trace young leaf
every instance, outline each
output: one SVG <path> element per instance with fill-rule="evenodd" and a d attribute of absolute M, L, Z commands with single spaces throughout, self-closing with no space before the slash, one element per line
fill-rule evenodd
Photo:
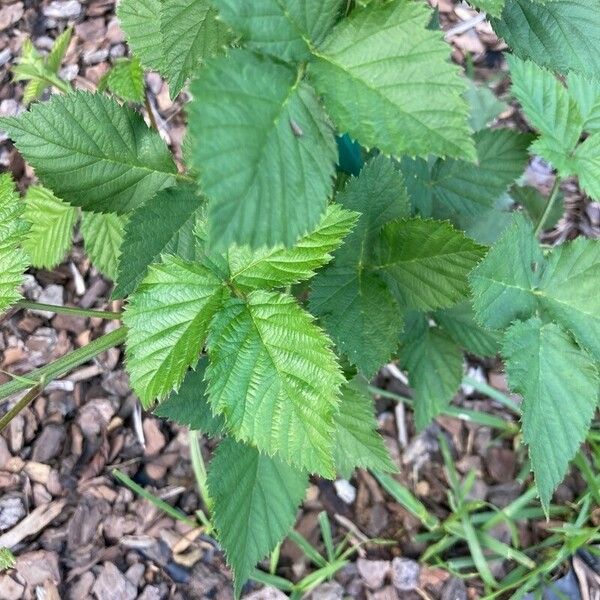
<path fill-rule="evenodd" d="M 122 299 L 132 293 L 145 275 L 150 264 L 159 261 L 161 254 L 169 254 L 178 256 L 186 260 L 196 260 L 196 242 L 194 231 L 202 210 L 203 200 L 195 193 L 195 187 L 190 185 L 180 185 L 159 191 L 133 212 L 125 228 L 118 269 L 117 286 L 112 296 Z"/>
<path fill-rule="evenodd" d="M 161 23 L 160 17 L 163 0 L 122 0 L 117 6 L 117 14 L 122 28 L 125 33 L 129 45 L 135 56 L 139 57 L 143 65 L 149 69 L 160 71 L 163 63 L 164 55 L 162 44 Z"/>
<path fill-rule="evenodd" d="M 99 86 L 99 90 L 105 87 L 119 98 L 127 101 L 141 103 L 144 101 L 145 91 L 144 72 L 138 57 L 130 59 L 124 58 L 116 61 L 110 70 L 101 80 Z"/>
<path fill-rule="evenodd" d="M 309 73 L 339 129 L 347 132 L 365 146 L 379 148 L 385 153 L 397 155 L 403 154 L 425 156 L 431 154 L 476 160 L 468 124 L 468 107 L 462 96 L 466 88 L 458 73 L 458 69 L 448 61 L 450 47 L 443 42 L 442 32 L 427 29 L 431 13 L 425 5 L 404 0 L 395 0 L 384 4 L 374 3 L 363 9 L 357 8 L 337 25 L 318 50 L 314 50 L 315 62 L 310 64 Z"/>
<path fill-rule="evenodd" d="M 570 460 L 574 457 L 588 430 L 598 402 L 598 374 L 593 361 L 587 354 L 573 343 L 571 339 L 558 325 L 551 323 L 543 324 L 539 318 L 533 318 L 528 321 L 514 323 L 507 332 L 503 350 L 509 382 L 512 389 L 523 395 L 523 433 L 525 441 L 528 445 L 531 462 L 542 504 L 547 511 L 554 490 L 564 477 Z"/>
<path fill-rule="evenodd" d="M 551 254 L 541 280 L 539 296 L 541 305 L 564 327 L 572 332 L 580 344 L 590 350 L 596 360 L 600 361 L 600 299 L 596 289 L 600 274 L 600 242 L 581 238 L 557 248 Z"/>
<path fill-rule="evenodd" d="M 559 152 L 567 154 L 574 149 L 581 135 L 583 128 L 583 120 L 574 99 L 570 96 L 567 90 L 558 80 L 554 74 L 529 61 L 525 61 L 510 55 L 507 60 L 509 64 L 512 82 L 512 92 L 521 104 L 526 116 L 532 125 L 546 138 L 550 138 L 552 146 Z"/>
<path fill-rule="evenodd" d="M 207 481 L 211 499 L 214 503 L 214 518 L 220 542 L 225 551 L 227 559 L 235 574 L 235 587 L 237 596 L 257 562 L 273 551 L 293 526 L 298 508 L 304 497 L 309 480 L 306 474 L 289 466 L 278 458 L 259 453 L 256 449 L 227 438 L 220 443 L 210 465 Z"/>
<path fill-rule="evenodd" d="M 61 198 L 73 205 L 92 211 L 125 213 L 139 205 L 175 178 L 176 168 L 167 147 L 156 132 L 149 129 L 139 114 L 103 95 L 76 92 L 63 96 L 55 95 L 47 102 L 37 104 L 28 112 L 16 118 L 0 118 L 0 126 L 7 131 L 41 180 Z"/>
<path fill-rule="evenodd" d="M 342 387 L 342 399 L 334 420 L 336 428 L 334 447 L 336 470 L 342 477 L 349 478 L 355 468 L 376 469 L 381 471 L 396 472 L 397 470 L 391 460 L 382 438 L 377 432 L 377 422 L 374 416 L 372 399 L 367 387 L 367 382 L 362 376 L 357 376 Z"/>
<path fill-rule="evenodd" d="M 335 473 L 332 458 L 333 415 L 337 408 L 339 388 L 343 380 L 328 338 L 313 322 L 311 316 L 300 308 L 292 296 L 255 290 L 244 299 L 230 298 L 213 321 L 207 343 L 210 363 L 207 373 L 210 400 L 214 411 L 224 415 L 228 430 L 239 440 L 249 442 L 268 454 L 275 454 L 302 469 L 332 477 Z"/>
<path fill-rule="evenodd" d="M 173 393 L 159 405 L 153 413 L 160 417 L 166 418 L 179 424 L 212 436 L 221 434 L 224 429 L 224 421 L 222 415 L 213 416 L 206 390 L 206 383 L 204 377 L 207 365 L 207 359 L 203 355 L 194 370 L 188 371 L 178 391 Z"/>
<path fill-rule="evenodd" d="M 491 20 L 496 33 L 503 38 L 516 55 L 551 69 L 565 73 L 571 70 L 594 76 L 600 76 L 600 13 L 596 0 L 548 0 L 544 2 L 537 0 L 506 0 L 501 18 Z"/>
<path fill-rule="evenodd" d="M 77 210 L 58 198 L 49 190 L 40 186 L 30 186 L 25 197 L 25 209 L 23 217 L 31 225 L 27 234 L 22 241 L 23 247 L 30 257 L 31 263 L 33 267 L 50 269 L 61 263 L 72 244 L 73 227 L 77 218 Z"/>
<path fill-rule="evenodd" d="M 480 322 L 493 329 L 507 328 L 515 319 L 526 319 L 532 315 L 538 305 L 534 289 L 538 286 L 544 259 L 533 232 L 533 228 L 529 221 L 521 215 L 515 215 L 513 224 L 506 231 L 488 253 L 485 260 L 469 275 L 474 294 L 474 310 Z"/>
<path fill-rule="evenodd" d="M 463 302 L 452 307 L 434 312 L 434 319 L 449 337 L 467 351 L 473 354 L 484 357 L 497 355 L 499 349 L 500 335 L 495 331 L 489 330 L 476 323 L 472 306 L 470 302 Z"/>
<path fill-rule="evenodd" d="M 124 315 L 123 321 L 128 328 L 127 343 L 127 361 L 132 387 L 145 406 L 150 406 L 155 399 L 163 399 L 173 390 L 177 390 L 184 378 L 189 367 L 197 362 L 211 319 L 221 307 L 226 296 L 226 290 L 221 280 L 203 264 L 188 262 L 174 256 L 164 256 L 163 262 L 151 266 L 147 275 L 131 298 Z"/>
<path fill-rule="evenodd" d="M 81 224 L 81 232 L 83 236 L 85 250 L 94 265 L 106 276 L 114 280 L 117 275 L 117 267 L 124 235 L 124 229 L 128 219 L 126 215 L 118 215 L 111 213 L 104 214 L 98 213 L 84 212 Z"/>
<path fill-rule="evenodd" d="M 312 0 L 295 0 L 285 3 L 275 0 L 256 0 L 249 2 L 242 0 L 215 0 L 214 4 L 219 10 L 221 17 L 237 31 L 241 33 L 243 42 L 246 47 L 273 55 L 286 61 L 295 63 L 308 60 L 310 56 L 311 47 L 319 45 L 336 22 L 343 4 L 343 0 L 323 0 L 319 3 Z"/>
<path fill-rule="evenodd" d="M 15 191 L 14 184 L 9 174 L 1 174 L 0 179 L 0 311 L 3 311 L 19 299 L 20 295 L 18 289 L 23 280 L 23 275 L 28 265 L 28 258 L 23 250 L 19 246 L 29 227 L 26 221 L 21 218 L 25 206 Z"/>
<path fill-rule="evenodd" d="M 524 172 L 528 159 L 527 149 L 531 141 L 531 137 L 508 129 L 485 130 L 477 132 L 474 137 L 478 161 L 477 165 L 472 165 L 463 161 L 450 159 L 444 160 L 438 159 L 433 166 L 430 178 L 430 188 L 438 204 L 434 208 L 434 214 L 442 216 L 453 214 L 479 216 L 487 209 L 494 207 L 495 203 L 502 194 Z"/>
<path fill-rule="evenodd" d="M 583 129 L 589 133 L 595 133 L 600 132 L 600 79 L 592 79 L 574 72 L 570 72 L 567 76 L 567 80 L 568 92 L 575 101 L 577 105 L 584 122 Z"/>
<path fill-rule="evenodd" d="M 415 423 L 418 429 L 423 429 L 446 408 L 459 389 L 463 374 L 463 355 L 459 346 L 439 328 L 429 326 L 424 317 L 420 317 L 423 323 L 415 323 L 413 327 L 408 327 L 402 338 L 402 346 L 400 356 L 400 365 L 408 371 L 410 384 L 414 391 Z"/>
<path fill-rule="evenodd" d="M 328 196 L 331 192 L 337 149 L 333 132 L 312 88 L 289 66 L 244 50 L 235 50 L 229 57 L 212 60 L 191 87 L 195 99 L 190 105 L 190 132 L 193 144 L 193 163 L 200 171 L 202 189 L 209 199 L 209 240 L 215 248 L 222 249 L 233 243 L 254 247 L 281 244 L 291 247 L 302 234 L 316 226 L 325 209 Z"/>
<path fill-rule="evenodd" d="M 319 268 L 331 261 L 333 251 L 342 244 L 343 239 L 354 225 L 358 217 L 357 213 L 345 210 L 338 205 L 334 204 L 329 206 L 317 227 L 311 232 L 302 237 L 293 248 L 280 247 L 260 249 L 253 251 L 246 247 L 231 246 L 227 253 L 231 280 L 237 288 L 244 290 L 284 287 L 311 278 Z"/>
<path fill-rule="evenodd" d="M 449 223 L 416 218 L 393 222 L 384 227 L 374 249 L 373 270 L 384 277 L 401 306 L 410 309 L 431 310 L 450 306 L 466 298 L 469 292 L 467 276 L 477 264 L 484 254 L 483 248 L 452 227 Z"/>

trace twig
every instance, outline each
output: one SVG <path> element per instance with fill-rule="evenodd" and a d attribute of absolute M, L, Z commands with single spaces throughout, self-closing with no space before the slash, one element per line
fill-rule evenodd
<path fill-rule="evenodd" d="M 485 13 L 480 13 L 463 22 L 456 25 L 448 30 L 445 34 L 445 38 L 447 41 L 456 36 L 466 32 L 485 20 L 487 17 Z"/>

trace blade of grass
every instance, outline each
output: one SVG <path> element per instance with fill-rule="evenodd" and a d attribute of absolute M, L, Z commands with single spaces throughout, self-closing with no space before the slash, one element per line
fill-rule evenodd
<path fill-rule="evenodd" d="M 469 376 L 465 376 L 463 379 L 463 384 L 472 387 L 480 393 L 489 397 L 510 410 L 515 414 L 521 416 L 521 408 L 510 397 L 484 382 L 478 380 Z"/>
<path fill-rule="evenodd" d="M 497 588 L 498 584 L 491 572 L 487 561 L 482 549 L 478 538 L 468 516 L 464 516 L 461 520 L 464 536 L 474 563 L 476 568 L 485 584 L 491 588 Z"/>
<path fill-rule="evenodd" d="M 335 561 L 335 551 L 332 534 L 331 525 L 326 512 L 325 511 L 321 511 L 318 516 L 318 520 L 321 532 L 321 534 L 325 547 L 328 561 L 331 563 Z"/>
<path fill-rule="evenodd" d="M 261 571 L 255 568 L 251 575 L 251 579 L 256 582 L 267 586 L 271 586 L 286 592 L 293 592 L 295 587 L 293 583 L 284 578 Z"/>
<path fill-rule="evenodd" d="M 300 534 L 297 531 L 293 530 L 289 533 L 288 538 L 301 549 L 312 562 L 319 567 L 323 567 L 327 566 L 327 562 L 311 544 Z"/>

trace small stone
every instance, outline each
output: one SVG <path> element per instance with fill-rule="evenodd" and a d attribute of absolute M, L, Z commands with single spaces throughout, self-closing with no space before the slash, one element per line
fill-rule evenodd
<path fill-rule="evenodd" d="M 48 6 L 44 8 L 43 12 L 44 16 L 53 19 L 73 19 L 80 16 L 82 8 L 80 2 L 76 0 L 53 0 Z"/>
<path fill-rule="evenodd" d="M 95 65 L 104 62 L 108 57 L 109 53 L 108 49 L 100 49 L 84 52 L 83 56 L 83 60 L 84 64 L 89 65 Z"/>
<path fill-rule="evenodd" d="M 102 40 L 105 36 L 106 30 L 104 18 L 96 18 L 92 19 L 87 19 L 84 21 L 75 25 L 75 32 L 78 37 L 87 42 L 97 42 Z"/>
<path fill-rule="evenodd" d="M 118 44 L 110 48 L 110 55 L 111 59 L 121 58 L 125 56 L 126 52 L 126 48 L 124 44 Z"/>
<path fill-rule="evenodd" d="M 307 597 L 308 600 L 342 600 L 344 592 L 343 587 L 338 582 L 333 581 L 321 584 L 314 588 L 311 593 Z"/>
<path fill-rule="evenodd" d="M 37 299 L 39 303 L 62 306 L 64 305 L 64 287 L 56 284 L 51 284 L 42 290 Z M 32 312 L 48 319 L 50 319 L 54 317 L 56 313 L 50 311 L 36 310 L 32 310 Z"/>
<path fill-rule="evenodd" d="M 55 40 L 49 36 L 41 36 L 35 40 L 35 45 L 38 49 L 42 50 L 51 51 L 54 45 Z"/>
<path fill-rule="evenodd" d="M 73 81 L 77 76 L 79 72 L 79 66 L 76 64 L 67 65 L 61 69 L 59 74 L 62 79 L 69 82 Z"/>
<path fill-rule="evenodd" d="M 11 52 L 10 48 L 6 48 L 1 51 L 0 52 L 0 67 L 3 66 L 9 62 L 12 56 L 12 52 Z"/>
<path fill-rule="evenodd" d="M 22 498 L 19 496 L 4 496 L 0 498 L 0 532 L 10 529 L 26 516 L 26 512 Z"/>
<path fill-rule="evenodd" d="M 6 6 L 0 10 L 0 31 L 4 30 L 8 28 L 16 23 L 22 18 L 24 11 L 24 7 L 22 2 L 17 2 Z"/>
<path fill-rule="evenodd" d="M 98 600 L 135 600 L 137 596 L 137 589 L 123 574 L 113 563 L 105 562 L 101 571 L 93 587 L 92 591 Z"/>
<path fill-rule="evenodd" d="M 111 20 L 107 27 L 106 33 L 106 37 L 107 41 L 111 44 L 120 44 L 124 42 L 125 38 L 122 30 L 119 23 L 117 18 Z"/>
<path fill-rule="evenodd" d="M 141 563 L 135 563 L 126 571 L 125 576 L 132 584 L 138 587 L 142 584 L 144 576 L 145 570 L 145 565 Z"/>
<path fill-rule="evenodd" d="M 486 459 L 487 469 L 490 476 L 495 482 L 502 483 L 507 483 L 513 481 L 516 469 L 516 460 L 515 453 L 511 450 L 507 448 L 497 447 L 491 447 L 487 453 Z"/>
<path fill-rule="evenodd" d="M 395 588 L 400 591 L 411 591 L 417 588 L 419 583 L 420 567 L 417 562 L 409 559 L 399 558 L 394 558 L 392 562 L 392 582 Z"/>
<path fill-rule="evenodd" d="M 46 581 L 50 581 L 58 585 L 61 581 L 57 555 L 55 553 L 43 550 L 23 554 L 17 557 L 15 569 L 20 576 L 30 587 L 43 586 Z"/>
<path fill-rule="evenodd" d="M 155 586 L 149 585 L 144 588 L 142 594 L 138 598 L 138 600 L 160 600 L 164 597 L 159 588 Z M 287 595 L 283 597 L 287 599 Z"/>
<path fill-rule="evenodd" d="M 0 115 L 5 116 L 14 116 L 18 115 L 20 111 L 20 107 L 16 100 L 10 98 L 1 101 L 0 104 Z"/>
<path fill-rule="evenodd" d="M 339 498 L 345 503 L 350 505 L 354 503 L 357 494 L 356 489 L 350 482 L 344 479 L 339 479 L 334 482 L 334 487 Z"/>
<path fill-rule="evenodd" d="M 153 418 L 146 418 L 143 422 L 143 428 L 146 442 L 145 453 L 146 456 L 153 456 L 158 454 L 166 445 L 166 438 L 160 429 L 158 420 Z"/>
<path fill-rule="evenodd" d="M 375 590 L 382 587 L 386 576 L 390 570 L 390 564 L 388 561 L 378 560 L 370 560 L 359 558 L 357 561 L 357 568 L 360 575 L 363 580 L 369 588 Z"/>
<path fill-rule="evenodd" d="M 287 600 L 288 596 L 286 595 L 276 588 L 270 586 L 266 586 L 260 590 L 256 591 L 244 596 L 244 600 Z"/>
<path fill-rule="evenodd" d="M 452 577 L 445 585 L 442 592 L 441 600 L 467 600 L 468 596 L 466 586 L 463 580 L 455 577 Z"/>
<path fill-rule="evenodd" d="M 47 463 L 58 456 L 62 449 L 66 436 L 64 427 L 54 423 L 50 423 L 43 428 L 40 435 L 36 437 L 33 445 L 32 460 L 41 463 Z"/>
<path fill-rule="evenodd" d="M 370 595 L 370 600 L 398 600 L 399 597 L 397 591 L 391 586 L 386 586 L 386 587 Z"/>
<path fill-rule="evenodd" d="M 95 580 L 93 574 L 89 571 L 82 574 L 80 578 L 70 587 L 68 597 L 69 600 L 88 600 L 90 597 L 91 590 Z"/>

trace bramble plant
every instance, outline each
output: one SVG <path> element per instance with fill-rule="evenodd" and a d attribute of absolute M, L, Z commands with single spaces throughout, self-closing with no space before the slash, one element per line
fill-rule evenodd
<path fill-rule="evenodd" d="M 237 594 L 259 560 L 271 553 L 292 527 L 310 475 L 347 477 L 358 467 L 393 473 L 394 466 L 378 433 L 367 382 L 385 362 L 398 359 L 414 390 L 415 423 L 421 430 L 446 409 L 461 384 L 465 351 L 481 357 L 503 355 L 511 389 L 522 396 L 522 432 L 544 510 L 588 431 L 597 405 L 600 350 L 600 244 L 581 238 L 556 248 L 541 247 L 537 238 L 555 211 L 562 179 L 574 175 L 590 198 L 600 199 L 600 11 L 596 0 L 481 0 L 471 4 L 489 14 L 492 25 L 514 51 L 508 58 L 512 87 L 534 134 L 489 126 L 505 106 L 461 75 L 426 3 L 416 0 L 256 0 L 121 0 L 118 13 L 134 57 L 117 62 L 94 93 L 75 91 L 57 75 L 71 35 L 68 29 L 47 59 L 27 45 L 14 77 L 27 80 L 27 102 L 34 102 L 50 86 L 56 92 L 21 116 L 0 121 L 41 182 L 20 199 L 8 175 L 0 178 L 0 308 L 32 306 L 19 298 L 18 288 L 27 266 L 52 268 L 66 256 L 78 218 L 89 258 L 115 283 L 113 298 L 127 300 L 122 327 L 27 377 L 0 386 L 0 397 L 32 388 L 16 408 L 23 408 L 51 379 L 123 340 L 131 385 L 146 409 L 220 439 L 206 481 L 214 527 L 234 573 Z M 184 167 L 178 166 L 158 132 L 144 122 L 142 107 L 155 125 L 144 90 L 144 68 L 161 72 L 174 98 L 191 79 Z M 542 156 L 558 171 L 550 198 L 537 198 L 535 189 L 517 186 L 530 154 Z M 119 314 L 56 308 L 76 314 L 121 318 Z"/>

